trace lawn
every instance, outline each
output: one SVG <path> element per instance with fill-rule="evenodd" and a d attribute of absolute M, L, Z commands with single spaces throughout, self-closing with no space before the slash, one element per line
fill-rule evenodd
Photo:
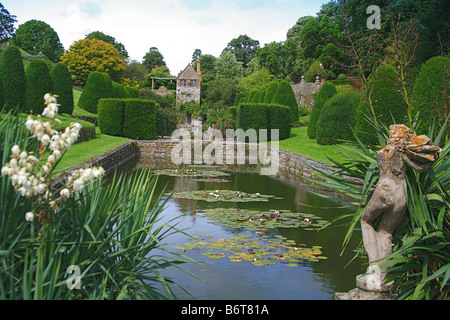
<path fill-rule="evenodd" d="M 339 152 L 335 146 L 327 145 L 320 145 L 316 143 L 316 140 L 310 139 L 307 134 L 307 127 L 299 127 L 291 129 L 291 134 L 289 138 L 281 141 L 279 141 L 279 148 L 286 151 L 301 155 L 307 158 L 329 164 L 333 164 L 326 156 L 336 159 L 342 159 L 342 156 Z"/>
<path fill-rule="evenodd" d="M 81 163 L 85 162 L 104 153 L 113 149 L 130 140 L 125 138 L 120 137 L 116 137 L 103 134 L 101 132 L 97 126 L 96 131 L 96 138 L 86 142 L 78 143 L 74 144 L 69 151 L 67 151 L 65 155 L 61 161 L 55 169 L 55 173 L 61 172 Z"/>

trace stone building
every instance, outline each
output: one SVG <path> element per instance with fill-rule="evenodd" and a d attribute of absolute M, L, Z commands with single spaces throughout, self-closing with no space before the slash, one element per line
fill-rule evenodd
<path fill-rule="evenodd" d="M 200 104 L 201 88 L 202 80 L 201 73 L 200 59 L 197 63 L 197 70 L 196 72 L 190 63 L 178 76 L 176 80 L 177 87 L 176 92 L 176 102 L 177 106 L 183 103 L 185 103 L 193 100 Z"/>

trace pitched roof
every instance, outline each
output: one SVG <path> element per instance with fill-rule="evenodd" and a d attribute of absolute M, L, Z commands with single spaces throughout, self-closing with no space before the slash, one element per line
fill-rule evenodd
<path fill-rule="evenodd" d="M 193 67 L 189 64 L 188 65 L 182 72 L 181 72 L 177 78 L 177 79 L 196 80 L 201 80 L 201 78 L 196 72 Z"/>

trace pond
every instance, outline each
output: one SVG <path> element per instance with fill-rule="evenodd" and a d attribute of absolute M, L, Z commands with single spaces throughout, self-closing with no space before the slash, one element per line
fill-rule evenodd
<path fill-rule="evenodd" d="M 219 300 L 332 300 L 335 292 L 349 291 L 355 287 L 355 278 L 363 269 L 361 259 L 356 259 L 350 263 L 360 239 L 354 239 L 341 256 L 341 246 L 346 230 L 345 226 L 333 227 L 318 231 L 319 226 L 344 212 L 338 205 L 315 194 L 313 189 L 307 186 L 253 173 L 232 172 L 222 176 L 197 176 L 189 174 L 184 176 L 170 175 L 166 172 L 159 172 L 158 188 L 166 187 L 166 192 L 174 193 L 163 213 L 162 223 L 175 219 L 171 224 L 177 223 L 177 228 L 186 230 L 187 234 L 177 233 L 166 239 L 166 247 L 204 263 L 187 265 L 182 266 L 203 280 L 203 282 L 176 269 L 168 271 L 163 275 L 169 276 L 189 294 L 180 289 L 175 291 L 178 299 Z M 223 197 L 226 190 L 240 192 L 232 197 Z M 197 199 L 191 199 L 194 191 L 206 191 Z M 249 195 L 258 195 L 258 199 L 252 198 L 242 201 Z"/>

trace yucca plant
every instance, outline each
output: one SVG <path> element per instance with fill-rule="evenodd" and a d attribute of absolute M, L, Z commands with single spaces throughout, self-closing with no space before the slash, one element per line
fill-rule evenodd
<path fill-rule="evenodd" d="M 160 221 L 161 215 L 169 198 L 162 199 L 163 192 L 156 193 L 157 179 L 149 172 L 143 171 L 138 173 L 131 179 L 116 175 L 109 179 L 94 180 L 77 192 L 61 193 L 57 211 L 51 213 L 47 212 L 44 219 L 29 216 L 37 204 L 22 196 L 12 184 L 8 175 L 2 175 L 0 188 L 0 299 L 46 299 L 51 300 L 72 299 L 175 299 L 172 289 L 177 284 L 161 273 L 166 268 L 182 268 L 183 263 L 194 261 L 167 249 L 164 244 L 165 238 L 175 232 L 184 232 Z M 2 166 L 9 161 L 12 147 L 18 145 L 20 149 L 38 152 L 42 145 L 36 142 L 14 114 L 1 116 L 0 127 Z"/>
<path fill-rule="evenodd" d="M 433 140 L 435 145 L 441 145 L 443 151 L 440 157 L 428 171 L 420 173 L 409 168 L 406 177 L 408 186 L 407 193 L 408 210 L 395 232 L 393 253 L 388 258 L 387 262 L 379 267 L 388 269 L 388 281 L 395 280 L 396 290 L 399 299 L 447 299 L 450 288 L 449 280 L 450 276 L 450 248 L 449 244 L 450 216 L 450 162 L 449 158 L 450 148 L 449 143 L 442 147 L 445 136 L 446 123 L 437 136 L 433 136 L 434 129 L 430 128 L 429 137 Z M 370 201 L 374 188 L 379 178 L 376 155 L 378 150 L 385 145 L 388 137 L 388 130 L 386 126 L 379 127 L 372 122 L 377 131 L 379 147 L 369 147 L 364 145 L 355 133 L 355 141 L 337 147 L 345 160 L 338 160 L 331 159 L 337 170 L 331 174 L 320 169 L 314 168 L 318 173 L 318 177 L 310 180 L 316 184 L 328 190 L 332 189 L 341 193 L 344 197 L 332 198 L 338 201 L 343 201 L 348 207 L 350 212 L 336 217 L 329 225 L 344 221 L 347 225 L 347 231 L 343 240 L 343 249 L 345 249 L 354 232 L 359 229 L 359 223 L 366 204 Z M 364 250 L 361 245 L 357 251 L 360 255 Z"/>

